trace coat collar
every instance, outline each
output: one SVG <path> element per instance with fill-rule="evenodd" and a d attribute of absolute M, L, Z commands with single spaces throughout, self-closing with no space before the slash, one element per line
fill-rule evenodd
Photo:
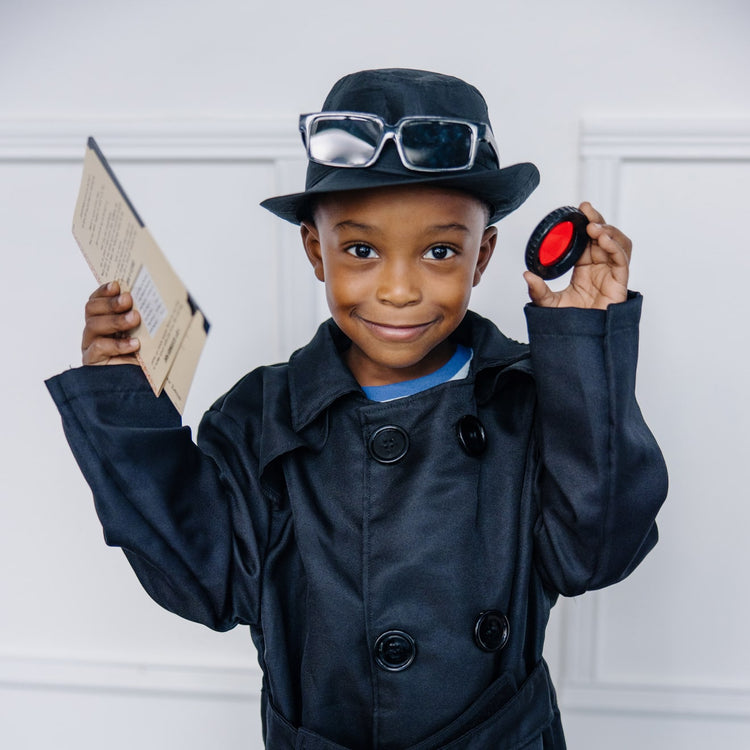
<path fill-rule="evenodd" d="M 361 393 L 361 388 L 344 362 L 342 355 L 349 345 L 349 340 L 331 319 L 321 325 L 310 343 L 293 354 L 289 363 L 289 380 L 292 426 L 297 433 L 312 422 L 337 399 L 351 393 Z M 477 378 L 478 396 L 481 400 L 493 390 L 497 377 L 486 378 L 486 374 L 498 371 L 528 358 L 528 346 L 507 338 L 489 320 L 469 311 L 452 337 L 459 342 L 473 349 L 472 374 Z"/>

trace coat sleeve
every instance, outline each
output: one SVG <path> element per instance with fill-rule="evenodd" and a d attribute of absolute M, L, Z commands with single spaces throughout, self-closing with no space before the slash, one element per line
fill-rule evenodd
<path fill-rule="evenodd" d="M 47 381 L 47 386 L 59 410 L 68 442 L 91 490 L 107 544 L 121 547 L 145 589 L 159 604 L 181 616 L 224 631 L 239 623 L 257 623 L 261 566 L 270 513 L 257 480 L 257 460 L 252 456 L 251 438 L 218 407 L 207 413 L 201 425 L 199 448 L 166 395 L 155 398 L 139 367 L 123 365 L 114 367 L 86 367 L 70 370 Z"/>
<path fill-rule="evenodd" d="M 551 309 L 527 306 L 526 311 L 538 404 L 536 437 L 539 463 L 537 486 L 539 513 L 535 531 L 537 564 L 548 587 L 568 597 L 620 581 L 634 569 L 657 542 L 656 515 L 667 494 L 667 474 L 663 457 L 641 414 L 635 395 L 638 330 L 642 298 L 632 292 L 625 303 L 610 306 L 607 310 Z"/>

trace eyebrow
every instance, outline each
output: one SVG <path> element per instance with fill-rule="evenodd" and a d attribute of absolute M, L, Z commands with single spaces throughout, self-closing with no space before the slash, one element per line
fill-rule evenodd
<path fill-rule="evenodd" d="M 377 228 L 367 224 L 350 220 L 344 220 L 334 225 L 334 230 L 351 229 L 362 231 L 378 231 Z M 426 231 L 431 232 L 458 231 L 468 234 L 471 230 L 466 226 L 457 222 L 430 226 Z"/>
<path fill-rule="evenodd" d="M 333 228 L 335 230 L 348 229 L 353 229 L 363 231 L 371 231 L 375 230 L 375 227 L 364 223 L 358 222 L 351 220 L 343 220 L 335 225 Z"/>
<path fill-rule="evenodd" d="M 441 225 L 435 225 L 429 228 L 429 231 L 459 231 L 465 233 L 470 233 L 471 230 L 466 226 L 460 223 L 455 222 Z"/>

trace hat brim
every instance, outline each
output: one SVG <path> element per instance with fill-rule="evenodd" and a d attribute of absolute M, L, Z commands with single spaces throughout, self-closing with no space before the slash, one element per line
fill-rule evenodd
<path fill-rule="evenodd" d="M 523 204 L 539 183 L 539 171 L 533 163 L 519 163 L 501 169 L 453 175 L 414 172 L 410 174 L 386 174 L 368 169 L 335 169 L 310 188 L 303 192 L 273 197 L 263 201 L 260 205 L 281 218 L 298 225 L 309 214 L 309 203 L 317 196 L 327 193 L 406 185 L 433 185 L 465 191 L 488 203 L 492 207 L 488 224 L 494 224 Z"/>

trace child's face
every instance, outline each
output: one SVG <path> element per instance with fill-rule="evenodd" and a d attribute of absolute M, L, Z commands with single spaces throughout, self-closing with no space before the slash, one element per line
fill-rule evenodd
<path fill-rule="evenodd" d="M 433 372 L 447 362 L 455 349 L 446 339 L 458 327 L 468 307 L 472 287 L 477 284 L 490 259 L 497 238 L 495 227 L 485 228 L 486 210 L 478 200 L 458 191 L 425 186 L 413 187 L 406 186 L 339 193 L 324 197 L 315 210 L 315 222 L 302 223 L 302 237 L 317 278 L 325 282 L 328 304 L 334 321 L 352 341 L 346 360 L 358 383 L 368 387 L 413 379 Z"/>

